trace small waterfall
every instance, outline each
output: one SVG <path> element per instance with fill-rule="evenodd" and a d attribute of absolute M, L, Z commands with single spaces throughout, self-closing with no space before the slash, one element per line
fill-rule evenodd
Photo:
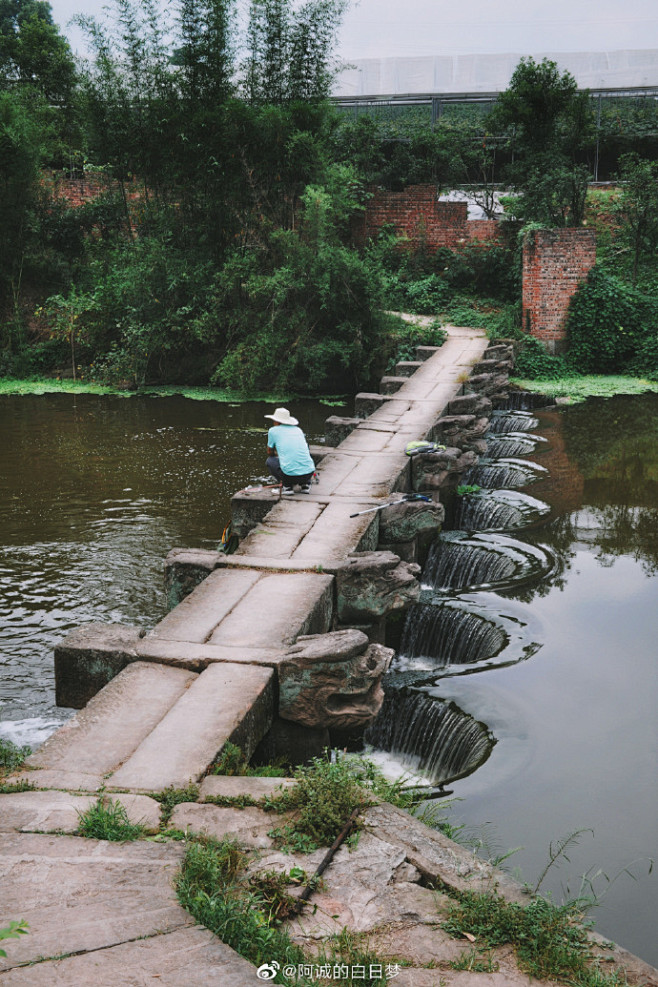
<path fill-rule="evenodd" d="M 547 573 L 553 566 L 553 561 L 545 550 L 496 534 L 478 533 L 468 536 L 463 532 L 443 532 L 432 546 L 422 575 L 423 587 L 440 592 L 480 588 L 521 582 Z"/>
<path fill-rule="evenodd" d="M 534 453 L 538 445 L 547 441 L 542 437 L 521 433 L 510 432 L 500 435 L 486 435 L 488 458 L 493 459 L 511 457 L 522 457 Z"/>
<path fill-rule="evenodd" d="M 548 472 L 544 467 L 524 460 L 508 458 L 494 461 L 482 460 L 464 474 L 463 480 L 464 484 L 472 484 L 487 489 L 496 489 L 501 488 L 512 489 L 523 486 L 538 479 L 540 475 Z"/>
<path fill-rule="evenodd" d="M 487 435 L 505 434 L 511 432 L 524 432 L 531 431 L 537 427 L 539 423 L 538 419 L 530 414 L 525 412 L 512 413 L 508 412 L 494 412 L 491 418 Z"/>
<path fill-rule="evenodd" d="M 376 720 L 367 730 L 365 740 L 369 745 L 393 754 L 405 770 L 424 774 L 432 784 L 439 785 L 470 774 L 488 758 L 496 741 L 485 726 L 466 714 L 453 703 L 434 699 L 422 692 L 387 692 L 383 706 Z"/>
<path fill-rule="evenodd" d="M 517 529 L 535 523 L 549 513 L 550 509 L 546 503 L 519 491 L 496 490 L 490 491 L 485 490 L 475 494 L 470 494 L 459 497 L 454 508 L 453 527 L 467 532 L 502 531 Z"/>
<path fill-rule="evenodd" d="M 407 617 L 400 646 L 400 655 L 394 660 L 393 671 L 400 671 L 410 668 L 438 669 L 455 664 L 462 665 L 486 660 L 495 656 L 507 645 L 509 638 L 502 627 L 484 616 L 447 603 L 442 605 L 422 604 L 416 605 Z"/>
<path fill-rule="evenodd" d="M 508 398 L 506 404 L 507 409 L 512 411 L 521 410 L 528 410 L 554 405 L 555 399 L 539 393 L 510 389 L 508 392 Z"/>

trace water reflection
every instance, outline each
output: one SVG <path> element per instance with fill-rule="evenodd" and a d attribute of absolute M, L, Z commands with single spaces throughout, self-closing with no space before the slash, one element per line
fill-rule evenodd
<path fill-rule="evenodd" d="M 658 677 L 656 673 L 658 534 L 658 396 L 593 400 L 572 408 L 537 410 L 523 419 L 529 427 L 532 416 L 546 442 L 523 456 L 534 457 L 549 471 L 533 484 L 532 493 L 551 508 L 515 535 L 529 546 L 545 548 L 557 562 L 549 573 L 521 584 L 511 582 L 487 594 L 491 606 L 530 608 L 535 622 L 532 635 L 542 646 L 530 659 L 501 667 L 489 660 L 484 669 L 475 662 L 470 675 L 449 676 L 450 664 L 430 683 L 417 686 L 426 699 L 453 705 L 497 740 L 487 759 L 450 785 L 460 802 L 456 820 L 472 827 L 493 819 L 501 847 L 523 846 L 513 860 L 531 884 L 544 867 L 550 842 L 579 828 L 592 827 L 596 839 L 570 853 L 570 863 L 551 872 L 543 888 L 560 901 L 566 889 L 577 894 L 580 874 L 601 870 L 609 875 L 621 874 L 597 911 L 597 928 L 651 963 L 658 963 L 655 916 L 658 912 L 658 885 L 655 874 L 648 876 L 648 862 L 658 854 L 655 821 L 658 811 L 655 775 L 658 746 Z M 501 436 L 509 430 L 501 414 L 495 428 Z M 524 430 L 517 413 L 513 414 L 515 431 Z M 639 878 L 634 882 L 622 874 L 627 867 Z M 406 739 L 410 734 L 400 722 L 395 729 Z M 424 640 L 420 649 L 423 655 L 432 649 Z M 460 606 L 459 595 L 450 604 Z"/>

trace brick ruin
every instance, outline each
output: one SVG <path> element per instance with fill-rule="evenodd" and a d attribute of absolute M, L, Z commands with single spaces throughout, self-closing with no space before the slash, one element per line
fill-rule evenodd
<path fill-rule="evenodd" d="M 565 321 L 570 299 L 596 260 L 596 238 L 593 230 L 566 228 L 533 231 L 526 236 L 523 249 L 522 305 L 524 330 L 539 338 L 551 354 L 562 351 L 565 346 Z M 496 220 L 469 220 L 467 202 L 440 201 L 436 185 L 416 185 L 396 193 L 380 188 L 372 189 L 366 207 L 353 224 L 352 237 L 356 246 L 362 246 L 385 225 L 390 225 L 407 238 L 409 249 L 422 247 L 431 253 L 443 248 L 457 251 L 472 243 L 488 244 L 505 242 L 502 223 Z M 101 173 L 74 179 L 52 174 L 43 177 L 55 196 L 77 207 L 108 191 L 119 191 L 121 185 Z M 133 183 L 123 190 L 128 201 L 139 200 L 141 193 Z"/>
<path fill-rule="evenodd" d="M 571 297 L 596 261 L 596 236 L 594 230 L 574 228 L 534 230 L 525 237 L 523 248 L 522 294 L 523 329 L 539 339 L 550 353 L 558 353 L 564 350 L 566 343 L 566 318 Z"/>
<path fill-rule="evenodd" d="M 542 341 L 549 353 L 559 353 L 566 345 L 566 317 L 571 297 L 596 260 L 596 239 L 594 230 L 564 228 L 533 231 L 526 236 L 523 249 L 522 295 L 523 329 Z M 423 246 L 430 254 L 441 248 L 456 250 L 475 242 L 486 244 L 504 242 L 502 223 L 496 220 L 468 220 L 466 202 L 439 201 L 436 185 L 410 186 L 402 192 L 392 192 L 379 188 L 375 189 L 353 231 L 355 242 L 361 245 L 377 235 L 382 226 L 390 224 L 407 238 L 409 248 Z"/>

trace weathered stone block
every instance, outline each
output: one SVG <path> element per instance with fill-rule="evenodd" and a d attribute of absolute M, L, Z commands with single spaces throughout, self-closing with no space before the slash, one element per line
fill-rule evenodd
<path fill-rule="evenodd" d="M 136 659 L 136 647 L 144 632 L 138 628 L 117 624 L 88 623 L 73 630 L 54 648 L 54 658 L 57 706 L 80 709 L 128 664 Z"/>
<path fill-rule="evenodd" d="M 401 361 L 396 364 L 394 370 L 394 376 L 403 377 L 407 378 L 412 376 L 418 368 L 419 369 L 422 365 L 422 361 L 419 360 L 415 361 Z"/>
<path fill-rule="evenodd" d="M 396 376 L 385 376 L 381 378 L 380 385 L 380 390 L 382 394 L 388 395 L 396 393 L 406 382 L 407 378 Z"/>
<path fill-rule="evenodd" d="M 485 352 L 485 359 L 490 359 L 514 362 L 514 344 L 501 342 L 500 341 L 495 344 L 490 345 Z"/>
<path fill-rule="evenodd" d="M 435 346 L 416 346 L 416 354 L 417 360 L 424 362 L 436 353 L 441 347 Z"/>
<path fill-rule="evenodd" d="M 447 409 L 449 416 L 464 415 L 473 415 L 488 418 L 491 416 L 492 407 L 491 402 L 486 396 L 479 394 L 473 393 L 459 396 L 455 398 L 448 403 Z"/>
<path fill-rule="evenodd" d="M 171 610 L 176 606 L 220 564 L 223 558 L 223 553 L 211 550 L 178 548 L 171 550 L 165 560 L 165 589 L 168 609 Z"/>
<path fill-rule="evenodd" d="M 336 447 L 360 424 L 361 419 L 336 416 L 331 416 L 325 420 L 325 438 L 328 445 Z"/>
<path fill-rule="evenodd" d="M 420 453 L 412 458 L 412 486 L 414 491 L 438 490 L 452 488 L 458 484 L 463 473 L 477 464 L 479 458 L 473 451 L 463 452 L 458 448 L 452 447 L 436 453 Z"/>
<path fill-rule="evenodd" d="M 431 440 L 450 447 L 456 447 L 465 451 L 470 450 L 482 456 L 486 451 L 486 444 L 484 437 L 489 429 L 490 421 L 488 417 L 478 417 L 464 414 L 442 417 L 433 427 L 431 431 Z"/>
<path fill-rule="evenodd" d="M 477 394 L 490 396 L 505 388 L 509 382 L 509 378 L 507 374 L 496 373 L 484 373 L 475 375 L 470 378 L 468 384 L 469 389 Z"/>
<path fill-rule="evenodd" d="M 263 520 L 272 508 L 278 502 L 279 492 L 276 488 L 264 488 L 257 490 L 240 490 L 231 499 L 231 520 L 232 532 L 242 539 Z"/>
<path fill-rule="evenodd" d="M 487 352 L 482 360 L 472 366 L 472 374 L 475 375 L 490 373 L 508 374 L 512 372 L 514 365 L 512 359 L 506 360 L 489 358 L 489 353 Z"/>
<path fill-rule="evenodd" d="M 367 418 L 380 408 L 386 401 L 390 400 L 390 395 L 374 393 L 362 392 L 355 395 L 355 416 L 362 420 Z"/>
<path fill-rule="evenodd" d="M 401 503 L 393 504 L 380 512 L 380 529 L 379 533 L 380 543 L 388 545 L 415 541 L 418 536 L 428 533 L 434 533 L 439 530 L 445 518 L 445 511 L 442 504 L 431 501 L 406 501 Z"/>
<path fill-rule="evenodd" d="M 324 568 L 336 575 L 337 612 L 339 621 L 345 624 L 352 621 L 368 622 L 380 618 L 393 611 L 405 608 L 418 601 L 420 590 L 418 578 L 420 571 L 418 566 L 400 561 L 399 557 L 390 552 L 352 552 L 347 559 Z"/>
<path fill-rule="evenodd" d="M 352 629 L 332 632 L 327 634 L 301 637 L 289 650 L 286 657 L 279 667 L 279 713 L 282 718 L 311 727 L 322 727 L 342 729 L 355 728 L 366 724 L 376 716 L 383 702 L 381 678 L 390 665 L 394 651 L 377 644 L 369 644 L 366 634 Z"/>

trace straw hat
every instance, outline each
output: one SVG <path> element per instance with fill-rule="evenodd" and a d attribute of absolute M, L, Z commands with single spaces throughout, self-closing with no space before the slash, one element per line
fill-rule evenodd
<path fill-rule="evenodd" d="M 298 425 L 298 420 L 290 415 L 290 412 L 285 408 L 276 408 L 273 414 L 265 415 L 264 417 L 271 419 L 279 424 L 288 425 Z"/>

